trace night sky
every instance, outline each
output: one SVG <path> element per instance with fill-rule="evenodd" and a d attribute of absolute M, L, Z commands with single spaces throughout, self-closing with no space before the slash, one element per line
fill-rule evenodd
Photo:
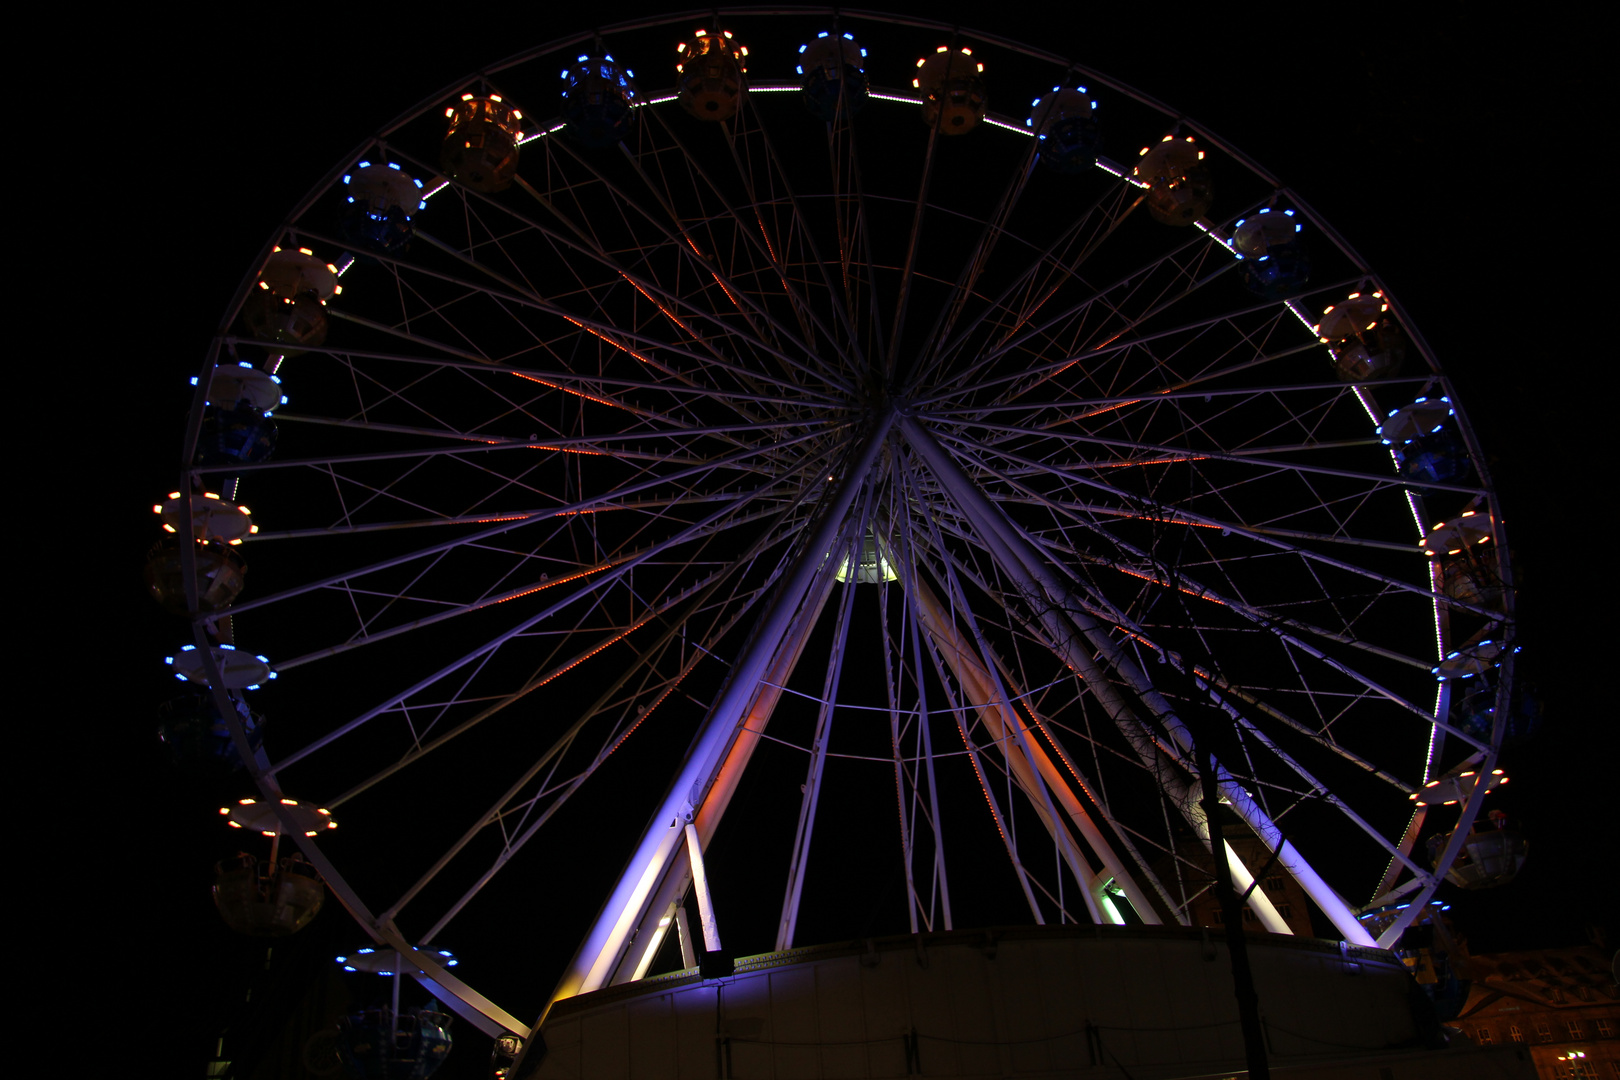
<path fill-rule="evenodd" d="M 1277 7 L 1235 17 L 1212 8 L 1091 8 L 1055 21 L 984 5 L 933 5 L 915 10 L 1059 50 L 1179 108 L 1290 183 L 1376 267 L 1440 357 L 1489 456 L 1520 572 L 1520 671 L 1538 684 L 1546 711 L 1539 738 L 1502 756 L 1513 783 L 1491 799 L 1533 831 L 1531 861 L 1515 884 L 1488 894 L 1443 893 L 1476 951 L 1581 942 L 1585 925 L 1613 915 L 1609 775 L 1616 750 L 1608 653 L 1614 578 L 1600 520 L 1609 495 L 1597 434 L 1607 424 L 1613 348 L 1591 324 L 1609 317 L 1597 290 L 1606 279 L 1609 182 L 1597 165 L 1606 134 L 1588 122 L 1600 90 L 1573 31 L 1486 18 L 1481 5 L 1445 3 L 1421 9 L 1346 7 L 1304 20 Z M 474 24 L 472 8 L 434 8 L 414 18 L 369 7 L 302 15 L 267 11 L 254 28 L 215 29 L 198 49 L 161 16 L 104 37 L 100 102 L 113 108 L 95 140 L 121 167 L 94 182 L 133 241 L 113 276 L 143 282 L 139 290 L 115 291 L 99 351 L 122 371 L 117 392 L 135 399 L 95 502 L 114 530 L 97 551 L 114 642 L 108 695 L 68 768 L 87 767 L 98 791 L 143 794 L 144 807 L 109 845 L 140 875 L 135 918 L 99 916 L 96 946 L 159 968 L 169 989 L 152 1002 L 161 1054 L 198 1076 L 224 1001 L 237 1000 L 262 952 L 219 927 L 207 893 L 212 861 L 225 853 L 211 790 L 175 781 L 154 738 L 153 707 L 172 691 L 160 663 L 184 629 L 144 597 L 139 568 L 155 534 L 147 507 L 173 486 L 191 375 L 247 265 L 288 207 L 368 133 L 428 93 L 485 63 L 574 28 L 585 10 L 541 18 L 534 7 L 507 9 L 489 26 Z M 362 939 L 334 902 L 307 933 L 308 962 Z M 441 1075 L 477 1075 L 482 1049 L 455 1058 Z M 607 22 L 660 8 L 622 3 L 605 12 Z M 1104 151 L 1122 159 L 1127 135 L 1115 132 Z M 549 990 L 555 971 L 533 974 Z M 353 849 L 332 849 L 340 867 Z"/>

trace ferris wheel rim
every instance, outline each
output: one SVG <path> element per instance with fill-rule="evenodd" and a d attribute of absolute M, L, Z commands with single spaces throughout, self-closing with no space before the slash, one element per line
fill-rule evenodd
<path fill-rule="evenodd" d="M 1441 483 L 1427 485 L 1439 489 L 1464 492 L 1478 492 L 1487 498 L 1494 517 L 1499 527 L 1501 516 L 1494 505 L 1495 493 L 1488 476 L 1484 473 L 1483 462 L 1474 431 L 1460 415 L 1458 425 L 1469 445 L 1479 481 L 1477 485 L 1448 485 Z M 277 231 L 276 236 L 266 247 L 264 254 L 268 256 L 268 249 L 282 236 L 290 232 L 305 236 L 308 231 L 295 228 L 296 223 L 331 186 L 344 167 L 341 161 L 339 167 L 329 176 L 316 185 Z M 564 47 L 589 39 L 591 34 L 560 38 L 544 46 L 525 51 L 483 70 L 479 75 L 493 75 L 546 55 L 560 47 Z M 664 26 L 694 18 L 705 18 L 712 14 L 709 10 L 682 15 L 662 16 L 655 20 L 639 20 L 604 28 L 600 32 L 603 37 L 616 33 Z M 832 13 L 832 8 L 753 9 L 749 8 L 741 8 L 728 12 L 721 12 L 723 16 L 742 18 L 779 14 L 791 14 L 797 16 L 805 16 Z M 204 468 L 195 470 L 196 475 L 215 472 L 238 471 L 244 475 L 270 471 L 283 468 L 294 469 L 311 464 L 315 459 L 310 462 L 289 461 L 251 465 L 239 470 L 225 468 Z M 1333 234 L 1320 216 L 1310 211 L 1289 192 L 1279 187 L 1279 191 L 1287 192 L 1289 201 L 1304 212 L 1317 228 L 1329 236 L 1352 261 L 1365 270 L 1358 257 Z M 204 375 L 211 371 L 214 363 L 214 357 L 221 355 L 220 349 L 229 348 L 239 343 L 248 344 L 250 339 L 223 332 L 216 339 L 204 369 Z M 408 122 L 407 113 L 379 130 L 378 135 L 360 144 L 356 151 L 363 153 L 367 147 L 378 144 L 388 136 L 398 131 Z M 235 609 L 240 612 L 252 611 L 257 607 L 267 607 L 289 598 L 290 593 L 246 601 Z M 1484 754 L 1486 770 L 1494 765 L 1496 744 L 1500 738 L 1488 739 L 1489 745 L 1482 745 L 1476 740 L 1468 739 Z M 523 527 L 527 522 L 495 525 L 477 535 L 481 538 L 491 538 Z M 1414 343 L 1418 351 L 1430 365 L 1430 378 L 1443 378 L 1433 360 L 1426 345 L 1419 338 Z M 195 442 L 202 413 L 201 397 L 199 392 L 198 404 L 194 405 L 193 420 L 188 438 L 188 457 L 190 444 Z M 342 350 L 325 347 L 318 347 L 308 351 L 313 354 L 343 355 L 353 359 L 362 355 L 364 351 Z M 356 576 L 354 571 L 345 571 L 330 578 L 304 585 L 303 591 L 309 591 L 334 583 L 341 578 Z M 239 309 L 252 287 L 255 271 L 251 271 L 239 291 L 231 311 Z M 297 755 L 274 763 L 278 769 L 289 767 L 308 755 L 317 752 L 319 747 L 299 751 Z M 959 446 L 967 446 L 972 442 L 963 436 L 942 430 L 936 433 L 941 440 L 955 443 Z M 1413 486 L 1413 482 L 1393 477 L 1381 477 L 1378 482 L 1383 486 L 1407 488 Z M 1187 125 L 1194 128 L 1214 146 L 1230 151 L 1229 147 L 1225 147 L 1201 126 L 1186 121 Z M 962 425 L 984 432 L 988 428 L 982 420 L 964 416 L 959 420 Z M 944 25 L 917 21 L 899 20 L 904 24 L 939 30 L 950 30 L 955 29 Z M 757 444 L 744 443 L 737 451 L 739 458 L 758 454 Z M 669 475 L 650 475 L 645 482 L 648 487 L 670 482 Z M 855 420 L 846 419 L 835 422 L 830 420 L 826 422 L 829 426 L 855 428 L 860 426 Z M 203 620 L 199 620 L 194 631 L 199 640 L 199 649 L 205 646 Z M 458 547 L 471 542 L 464 537 L 444 542 L 446 548 Z M 862 12 L 844 11 L 851 18 L 879 18 L 875 14 Z M 431 108 L 447 95 L 441 94 L 432 96 L 424 102 L 424 107 Z M 1169 111 L 1150 99 L 1138 97 L 1137 100 L 1171 115 Z M 1257 167 L 1240 158 L 1256 175 L 1269 180 L 1269 176 Z M 1169 449 L 1163 444 L 1143 443 L 1137 448 L 1165 450 Z M 796 436 L 799 441 L 810 442 L 823 432 Z M 604 501 L 619 494 L 620 488 L 614 488 L 612 492 L 598 497 L 597 501 Z M 824 399 L 829 402 L 837 401 L 834 388 L 829 388 Z M 315 655 L 311 653 L 309 657 L 293 658 L 293 662 L 283 666 L 298 667 L 300 661 L 309 659 Z M 739 209 L 758 211 L 759 206 L 754 205 L 741 207 L 729 207 L 734 212 Z M 1011 460 L 1005 451 L 993 451 L 999 460 Z M 452 91 L 466 85 L 469 80 L 461 80 L 446 90 Z M 439 365 L 438 361 L 423 358 L 418 361 L 422 364 L 432 366 Z M 783 420 L 783 427 L 802 426 L 802 422 Z M 1505 541 L 1498 532 L 1498 550 L 1505 551 L 1506 545 Z M 1098 77 L 1098 83 L 1117 89 L 1110 80 Z M 707 466 L 700 465 L 692 467 L 694 476 L 700 474 Z M 1477 810 L 1478 799 L 1477 795 L 1470 801 L 1469 810 Z M 592 381 L 587 375 L 582 374 L 577 377 L 581 383 Z M 1454 854 L 1460 838 L 1454 837 L 1451 845 Z M 989 41 L 999 40 L 990 35 L 975 35 Z M 973 411 L 973 407 L 965 404 L 961 407 L 964 413 Z M 1256 389 L 1252 388 L 1247 391 L 1235 390 L 1231 393 L 1256 393 Z M 763 395 L 757 395 L 760 404 L 770 403 Z M 603 329 L 617 332 L 619 328 L 606 324 Z M 1423 894 L 1425 901 L 1432 888 L 1432 882 Z M 1364 273 L 1362 278 L 1376 283 L 1376 279 Z M 462 362 L 470 367 L 476 363 L 472 359 Z M 1461 731 L 1451 730 L 1451 734 L 1465 737 Z M 494 447 L 489 452 L 498 453 L 504 448 Z M 420 115 L 421 109 L 408 114 L 412 117 Z M 544 441 L 548 444 L 561 442 L 550 438 Z M 785 380 L 782 384 L 784 394 L 789 383 Z M 702 396 L 703 391 L 693 390 L 693 395 Z M 1154 507 L 1167 506 L 1171 504 L 1152 503 Z M 745 430 L 748 425 L 738 424 L 737 429 Z M 1440 875 L 1437 871 L 1432 874 L 1432 879 L 1438 879 Z M 1428 595 L 1435 597 L 1439 594 L 1431 589 Z M 277 537 L 272 533 L 265 536 L 266 540 Z M 405 555 L 398 557 L 403 560 L 416 556 Z M 1060 63 L 1062 58 L 1045 57 Z M 1015 409 L 1021 406 L 1009 404 L 1006 408 Z M 1308 467 L 1296 465 L 1291 467 L 1297 470 Z M 1124 349 L 1135 343 L 1127 342 L 1120 350 Z M 1107 441 L 1093 435 L 1093 441 Z M 808 352 L 810 347 L 801 343 L 801 347 Z M 745 396 L 739 388 L 736 393 L 739 397 Z M 1087 436 L 1074 436 L 1082 442 Z M 628 387 L 631 380 L 620 380 Z M 581 503 L 574 509 L 581 510 L 585 504 Z M 829 372 L 824 369 L 821 376 L 827 377 Z M 1089 71 L 1085 76 L 1089 78 L 1095 77 Z M 720 393 L 718 390 L 709 390 L 710 394 Z M 651 384 L 656 385 L 657 380 L 647 380 Z M 231 319 L 227 318 L 225 326 L 229 326 Z M 561 379 L 563 372 L 554 373 Z M 1511 607 L 1506 618 L 1511 619 Z M 1405 325 L 1410 328 L 1412 324 L 1407 320 Z M 333 459 L 318 459 L 326 460 L 329 465 Z M 804 387 L 794 386 L 802 392 Z M 849 386 L 836 389 L 849 390 Z M 509 367 L 503 370 L 517 370 Z M 1418 481 L 1417 486 L 1422 487 L 1422 483 Z M 1414 380 L 1421 377 L 1411 376 Z M 664 437 L 671 437 L 668 432 Z M 1126 625 L 1122 622 L 1115 625 Z M 1027 431 L 1031 429 L 1016 429 Z"/>

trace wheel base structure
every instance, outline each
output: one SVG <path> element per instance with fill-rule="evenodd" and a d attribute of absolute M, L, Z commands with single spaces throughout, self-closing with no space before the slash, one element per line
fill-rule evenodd
<path fill-rule="evenodd" d="M 1010 928 L 873 939 L 740 958 L 730 978 L 704 979 L 696 968 L 577 996 L 555 1005 L 519 1074 L 525 1080 L 606 1077 L 844 1077 L 1129 1076 L 1146 1080 L 1235 1074 L 1245 1069 L 1224 934 L 1192 928 L 1074 927 Z M 1396 1062 L 1414 1064 L 1426 1078 L 1473 1077 L 1485 1068 L 1528 1080 L 1534 1069 L 1507 1049 L 1446 1049 L 1434 1017 L 1413 1006 L 1406 969 L 1393 954 L 1320 940 L 1249 935 L 1248 947 L 1265 1013 L 1272 1071 L 1287 1076 L 1377 1077 Z"/>

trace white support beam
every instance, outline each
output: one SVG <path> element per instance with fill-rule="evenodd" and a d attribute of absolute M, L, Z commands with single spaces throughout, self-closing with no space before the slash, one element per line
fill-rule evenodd
<path fill-rule="evenodd" d="M 1072 668 L 1082 677 L 1150 768 L 1162 750 L 1153 744 L 1152 735 L 1113 689 L 1100 664 L 1085 650 L 1074 646 L 1083 639 L 1154 713 L 1184 755 L 1194 746 L 1189 730 L 1152 683 L 1084 609 L 1064 581 L 1054 574 L 1020 529 L 961 471 L 952 457 L 914 417 L 908 414 L 899 421 L 908 445 L 915 449 L 972 524 L 998 565 L 1032 597 L 1047 597 L 1039 616 Z M 1377 945 L 1343 899 L 1336 893 L 1281 833 L 1277 826 L 1225 769 L 1217 766 L 1219 791 L 1295 879 L 1350 943 L 1370 947 Z M 1184 793 L 1177 803 L 1195 826 L 1194 801 Z"/>
<path fill-rule="evenodd" d="M 675 907 L 676 924 L 679 935 L 679 942 L 683 970 L 689 970 L 698 966 L 698 962 L 685 907 L 677 903 Z"/>
<path fill-rule="evenodd" d="M 793 673 L 836 581 L 831 572 L 818 576 L 766 672 L 715 774 L 711 777 L 693 818 L 702 844 L 709 844 L 765 731 L 784 687 Z M 684 848 L 676 851 L 646 911 L 656 911 L 673 903 L 680 904 L 691 884 L 691 868 Z M 609 981 L 615 985 L 630 980 L 636 972 L 626 957 Z M 687 930 L 683 948 L 691 951 L 691 935 Z M 689 968 L 697 962 L 683 954 L 684 966 Z M 686 919 L 684 906 L 677 906 L 678 920 Z"/>
<path fill-rule="evenodd" d="M 1149 925 L 1161 925 L 1161 918 L 1095 823 L 1086 807 L 1075 794 L 1045 749 L 1036 738 L 1015 707 L 1008 706 L 991 711 L 985 708 L 992 688 L 989 674 L 976 657 L 966 651 L 966 642 L 957 634 L 956 648 L 945 652 L 959 678 L 978 699 L 982 716 L 987 716 L 1001 727 L 991 729 L 1001 740 L 1003 731 L 1011 731 L 1025 750 L 1047 789 L 1057 797 L 1066 815 L 1104 868 L 1102 873 L 1092 876 L 1098 889 L 1110 878 L 1121 887 L 1136 913 Z M 937 599 L 920 580 L 918 589 L 927 621 L 925 628 L 937 638 L 957 633 L 945 618 Z M 1087 893 L 1095 898 L 1098 892 L 1089 888 Z M 1080 877 L 1080 883 L 1085 886 L 1087 877 Z M 1020 783 L 1025 783 L 1020 769 Z"/>
<path fill-rule="evenodd" d="M 857 591 L 856 583 L 851 573 L 839 606 L 834 642 L 825 677 L 815 731 L 812 739 L 811 754 L 790 862 L 789 875 L 774 948 L 777 952 L 792 948 L 814 832 L 815 819 L 820 798 L 851 616 Z M 864 513 L 848 538 L 850 565 L 858 564 L 865 527 Z M 836 548 L 829 554 L 829 564 L 840 562 L 840 549 Z"/>
<path fill-rule="evenodd" d="M 654 931 L 648 938 L 646 945 L 641 951 L 632 979 L 637 980 L 643 978 L 654 961 L 665 939 L 670 928 L 674 923 L 679 907 L 677 902 L 672 901 L 665 906 Z M 690 948 L 683 940 L 682 948 Z"/>
<path fill-rule="evenodd" d="M 762 680 L 845 524 L 854 498 L 878 457 L 894 416 L 892 410 L 879 417 L 846 467 L 845 482 L 829 492 L 816 524 L 781 581 L 775 600 L 762 618 L 716 701 L 700 727 L 689 752 L 622 873 L 546 1005 L 606 985 L 627 949 L 633 930 L 640 925 L 653 891 L 667 870 L 688 814 L 703 797 L 703 785 L 713 777 Z"/>
<path fill-rule="evenodd" d="M 695 824 L 688 820 L 684 829 L 688 859 L 691 869 L 706 952 L 718 952 L 722 947 L 700 843 Z"/>
<path fill-rule="evenodd" d="M 925 629 L 995 742 L 1014 777 L 1053 840 L 1080 888 L 1094 924 L 1105 920 L 1087 884 L 1095 875 L 1051 802 L 1055 790 L 1050 782 L 1055 773 L 1041 748 L 1034 746 L 1006 696 L 942 607 L 937 597 L 919 577 L 917 581 L 918 605 Z M 1044 759 L 1047 769 L 1038 767 Z"/>

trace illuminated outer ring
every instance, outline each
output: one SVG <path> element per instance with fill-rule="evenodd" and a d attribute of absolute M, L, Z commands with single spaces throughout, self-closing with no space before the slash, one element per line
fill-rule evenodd
<path fill-rule="evenodd" d="M 654 86 L 689 18 L 645 20 L 559 38 L 443 88 L 363 141 L 297 204 L 248 270 L 198 376 L 245 358 L 280 376 L 298 408 L 280 410 L 281 456 L 253 466 L 191 469 L 178 489 L 249 496 L 268 524 L 251 540 L 252 588 L 231 611 L 238 641 L 277 656 L 273 738 L 250 765 L 263 795 L 279 799 L 283 778 L 388 829 L 416 814 L 455 829 L 437 848 L 350 860 L 349 878 L 313 843 L 297 843 L 379 946 L 424 949 L 514 856 L 545 863 L 542 826 L 607 762 L 668 737 L 654 768 L 589 806 L 606 823 L 620 802 L 652 823 L 589 833 L 624 864 L 555 996 L 642 976 L 703 855 L 757 749 L 786 746 L 804 797 L 784 889 L 770 883 L 756 903 L 782 912 L 777 947 L 793 945 L 818 817 L 855 788 L 888 794 L 860 831 L 899 838 L 913 927 L 947 926 L 948 858 L 919 863 L 962 805 L 1004 857 L 965 878 L 1003 881 L 1035 919 L 1088 921 L 1185 921 L 1199 891 L 1182 846 L 1199 828 L 1193 744 L 1216 723 L 1220 793 L 1348 941 L 1372 944 L 1356 913 L 1408 902 L 1376 940 L 1387 947 L 1428 902 L 1489 786 L 1474 786 L 1434 869 L 1422 859 L 1414 794 L 1438 776 L 1494 770 L 1511 688 L 1511 651 L 1502 653 L 1495 730 L 1475 735 L 1449 723 L 1449 686 L 1430 670 L 1473 636 L 1512 640 L 1512 581 L 1500 507 L 1457 394 L 1388 287 L 1299 195 L 1209 130 L 1137 91 L 1043 50 L 926 20 L 840 16 L 870 54 L 871 104 L 829 124 L 808 117 L 783 73 L 833 9 L 723 15 L 753 53 L 744 106 L 726 129 L 687 118 L 668 91 L 647 94 L 624 146 L 587 153 L 549 119 L 558 72 L 582 50 L 608 49 Z M 408 252 L 348 259 L 334 223 L 345 174 L 364 158 L 434 177 L 446 102 L 493 91 L 527 107 L 518 182 L 494 196 L 431 180 Z M 339 264 L 345 288 L 328 302 L 329 340 L 287 359 L 238 330 L 238 313 L 276 244 Z M 1354 292 L 1382 294 L 1408 342 L 1406 371 L 1362 387 L 1336 382 L 1313 319 Z M 1214 215 L 1180 231 L 1147 222 L 1132 155 L 1168 135 L 1196 135 L 1218 185 Z M 1117 153 L 1081 177 L 1042 171 L 1025 118 L 993 109 L 1083 84 Z M 1292 209 L 1311 248 L 1313 278 L 1282 302 L 1247 295 L 1226 239 L 1234 222 L 1269 205 Z M 972 43 L 993 107 L 973 134 L 945 141 L 919 124 L 909 59 L 948 41 Z M 1402 479 L 1375 428 L 1394 408 L 1444 394 L 1473 473 L 1451 484 Z M 1476 560 L 1503 585 L 1499 610 L 1449 599 L 1419 540 L 1467 511 Z M 426 957 L 417 977 L 486 1032 L 529 1027 Z M 871 535 L 892 581 L 838 586 L 833 575 Z M 1287 921 L 1260 891 L 1250 899 L 1262 924 L 1283 931 Z M 199 617 L 192 634 L 208 672 L 215 623 Z M 187 445 L 196 445 L 207 402 L 193 399 Z M 230 682 L 215 694 L 228 724 L 238 724 Z"/>

